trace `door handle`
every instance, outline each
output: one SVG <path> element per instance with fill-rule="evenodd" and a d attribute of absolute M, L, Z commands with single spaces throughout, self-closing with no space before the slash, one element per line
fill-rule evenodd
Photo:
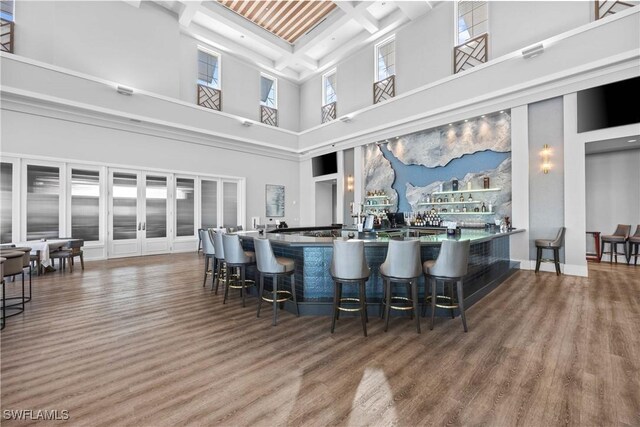
<path fill-rule="evenodd" d="M 138 231 L 142 230 L 141 229 L 141 223 L 138 223 Z"/>
<path fill-rule="evenodd" d="M 144 222 L 143 221 L 142 230 L 146 230 L 146 222 Z"/>

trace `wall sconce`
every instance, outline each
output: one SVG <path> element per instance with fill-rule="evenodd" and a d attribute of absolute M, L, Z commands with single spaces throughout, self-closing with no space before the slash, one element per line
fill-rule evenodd
<path fill-rule="evenodd" d="M 348 175 L 347 180 L 347 189 L 349 192 L 353 192 L 354 188 L 354 179 L 352 175 Z"/>
<path fill-rule="evenodd" d="M 548 174 L 549 170 L 551 169 L 552 165 L 550 162 L 551 150 L 548 144 L 544 144 L 543 149 L 541 153 L 542 159 L 542 163 L 541 167 L 544 174 Z"/>

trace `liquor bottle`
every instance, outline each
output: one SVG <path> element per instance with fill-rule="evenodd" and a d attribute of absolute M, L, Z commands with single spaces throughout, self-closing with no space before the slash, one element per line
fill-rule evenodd
<path fill-rule="evenodd" d="M 458 180 L 454 179 L 453 181 L 452 179 L 452 191 L 458 191 Z"/>
<path fill-rule="evenodd" d="M 483 201 L 481 208 L 481 212 L 486 212 L 487 210 L 487 209 L 484 202 Z"/>
<path fill-rule="evenodd" d="M 469 192 L 472 188 L 472 183 L 470 179 L 468 182 L 467 180 L 467 190 L 469 190 Z"/>
<path fill-rule="evenodd" d="M 467 212 L 467 207 L 465 206 L 463 206 L 463 208 L 462 212 L 465 213 Z"/>
<path fill-rule="evenodd" d="M 469 194 L 468 199 L 469 202 L 473 201 L 472 194 Z"/>
<path fill-rule="evenodd" d="M 445 196 L 444 201 L 444 203 L 448 203 L 449 200 L 447 196 Z"/>
<path fill-rule="evenodd" d="M 464 202 L 465 200 L 464 196 L 463 195 L 462 193 L 459 199 L 460 202 Z"/>
<path fill-rule="evenodd" d="M 455 196 L 456 195 L 452 194 L 451 199 L 451 203 L 454 203 L 456 200 Z"/>
<path fill-rule="evenodd" d="M 488 212 L 493 212 L 493 207 L 491 202 L 489 203 Z"/>

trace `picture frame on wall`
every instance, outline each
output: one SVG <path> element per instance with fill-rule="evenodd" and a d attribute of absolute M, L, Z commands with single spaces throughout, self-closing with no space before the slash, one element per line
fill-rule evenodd
<path fill-rule="evenodd" d="M 265 199 L 266 217 L 285 217 L 285 186 L 281 185 L 266 184 Z"/>

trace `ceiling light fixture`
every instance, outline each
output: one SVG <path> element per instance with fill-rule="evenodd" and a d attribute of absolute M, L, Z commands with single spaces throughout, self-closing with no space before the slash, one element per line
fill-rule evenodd
<path fill-rule="evenodd" d="M 542 43 L 533 46 L 525 49 L 521 51 L 523 58 L 527 59 L 535 57 L 543 53 L 544 51 L 544 47 Z"/>
<path fill-rule="evenodd" d="M 631 139 L 627 141 L 630 143 L 632 143 L 638 141 L 635 139 Z"/>
<path fill-rule="evenodd" d="M 501 110 L 500 113 L 504 113 L 504 110 Z"/>
<path fill-rule="evenodd" d="M 118 93 L 126 96 L 130 96 L 134 93 L 133 89 L 123 86 L 118 85 L 116 89 Z"/>

